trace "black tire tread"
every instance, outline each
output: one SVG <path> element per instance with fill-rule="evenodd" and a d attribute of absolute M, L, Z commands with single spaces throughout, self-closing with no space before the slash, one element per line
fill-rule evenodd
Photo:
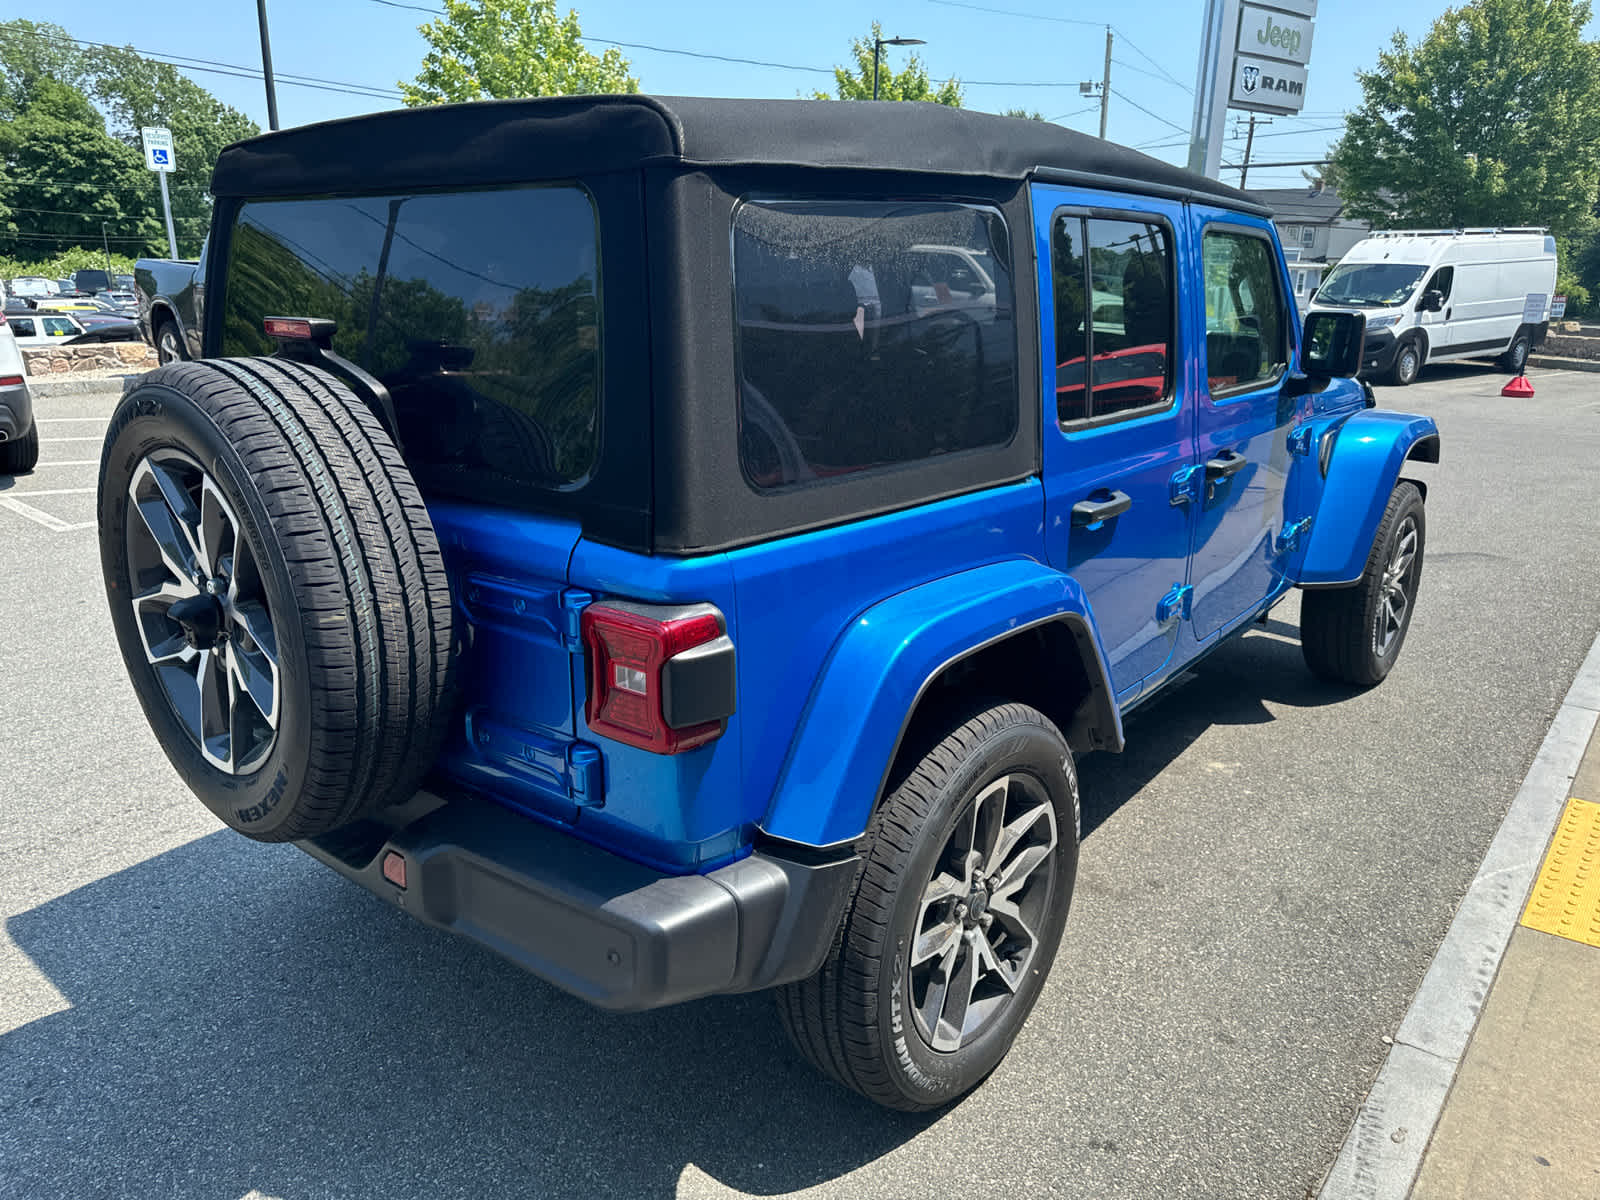
<path fill-rule="evenodd" d="M 1374 538 L 1360 581 L 1348 587 L 1309 590 L 1303 593 L 1300 618 L 1302 654 L 1309 669 L 1323 680 L 1367 687 L 1382 681 L 1383 673 L 1374 673 L 1371 654 L 1367 654 L 1369 607 L 1381 582 L 1391 536 L 1403 510 L 1415 502 L 1421 505 L 1421 493 L 1414 483 L 1401 479 L 1392 492 Z"/>
<path fill-rule="evenodd" d="M 410 795 L 442 742 L 454 692 L 454 662 L 448 582 L 434 529 L 394 443 L 368 408 L 337 380 L 304 366 L 275 359 L 224 359 L 169 364 L 147 374 L 130 397 L 144 387 L 165 386 L 184 394 L 215 426 L 236 453 L 269 518 L 266 530 L 288 568 L 310 664 L 312 752 L 292 814 L 262 840 L 292 840 L 317 835 Z M 122 422 L 114 422 L 106 444 L 120 432 Z"/>
<path fill-rule="evenodd" d="M 34 422 L 27 433 L 18 438 L 0 443 L 0 474 L 9 475 L 21 474 L 31 471 L 36 465 L 39 457 L 40 447 L 38 425 Z"/>
<path fill-rule="evenodd" d="M 872 816 L 862 853 L 862 868 L 830 954 L 818 974 L 776 990 L 780 1022 L 804 1058 L 825 1075 L 880 1104 L 905 1111 L 929 1111 L 948 1102 L 919 1103 L 907 1097 L 896 1084 L 880 1047 L 878 982 L 883 954 L 892 941 L 890 918 L 894 898 L 943 786 L 980 745 L 1005 727 L 1029 722 L 1053 731 L 1056 727 L 1041 713 L 1025 704 L 984 700 L 964 710 L 965 720 L 958 715 L 953 730 L 926 754 Z"/>

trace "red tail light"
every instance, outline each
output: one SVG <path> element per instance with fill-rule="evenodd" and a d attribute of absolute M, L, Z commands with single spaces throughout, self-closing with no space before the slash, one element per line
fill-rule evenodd
<path fill-rule="evenodd" d="M 0 387 L 5 387 L 16 386 L 23 383 L 23 376 L 19 375 L 10 375 L 6 376 L 0 376 Z"/>
<path fill-rule="evenodd" d="M 310 339 L 313 335 L 310 320 L 298 318 L 267 317 L 264 321 L 264 330 L 269 336 L 280 338 Z"/>
<path fill-rule="evenodd" d="M 662 607 L 609 602 L 591 605 L 581 614 L 581 633 L 587 656 L 588 684 L 586 720 L 591 731 L 658 754 L 678 754 L 720 737 L 735 706 L 735 653 L 721 614 L 712 606 Z"/>

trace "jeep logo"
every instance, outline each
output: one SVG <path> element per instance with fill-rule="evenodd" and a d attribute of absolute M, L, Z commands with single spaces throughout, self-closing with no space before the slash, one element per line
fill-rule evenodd
<path fill-rule="evenodd" d="M 1280 48 L 1291 57 L 1297 57 L 1303 37 L 1299 30 L 1277 23 L 1269 16 L 1264 16 L 1262 25 L 1256 32 L 1256 40 L 1260 45 Z"/>

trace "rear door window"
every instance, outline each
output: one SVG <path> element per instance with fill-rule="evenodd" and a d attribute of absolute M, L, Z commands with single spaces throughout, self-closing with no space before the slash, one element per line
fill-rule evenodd
<path fill-rule="evenodd" d="M 1065 427 L 1163 406 L 1172 394 L 1175 326 L 1172 247 L 1168 230 L 1160 223 L 1063 213 L 1054 220 L 1052 232 L 1052 281 L 1055 313 L 1057 420 Z"/>
<path fill-rule="evenodd" d="M 734 214 L 734 257 L 741 456 L 746 476 L 759 488 L 778 488 L 1007 443 L 1017 433 L 1018 399 L 1013 290 L 1004 222 L 994 209 L 959 204 L 867 201 L 747 201 Z"/>
<path fill-rule="evenodd" d="M 227 355 L 271 354 L 277 346 L 262 330 L 266 316 L 323 317 L 338 322 L 332 348 L 382 380 L 394 397 L 408 464 L 425 485 L 470 499 L 514 495 L 518 488 L 558 489 L 581 482 L 594 466 L 599 438 L 600 334 L 597 218 L 588 192 L 578 186 L 543 186 L 434 193 L 246 202 L 239 210 L 229 245 L 221 349 Z"/>

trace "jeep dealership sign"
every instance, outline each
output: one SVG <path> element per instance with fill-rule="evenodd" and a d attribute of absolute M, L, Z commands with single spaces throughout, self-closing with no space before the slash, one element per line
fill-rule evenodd
<path fill-rule="evenodd" d="M 1272 114 L 1294 114 L 1303 108 L 1314 24 L 1315 3 L 1296 3 L 1291 0 L 1263 0 L 1240 4 L 1228 97 L 1228 107 Z"/>

